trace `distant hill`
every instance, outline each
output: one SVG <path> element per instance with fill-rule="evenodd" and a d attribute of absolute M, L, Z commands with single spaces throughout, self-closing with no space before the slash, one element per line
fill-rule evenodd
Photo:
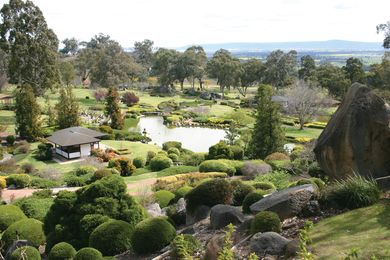
<path fill-rule="evenodd" d="M 199 44 L 204 48 L 207 53 L 211 53 L 216 51 L 222 48 L 228 50 L 233 53 L 238 52 L 267 52 L 279 49 L 284 50 L 309 51 L 320 52 L 329 52 L 352 51 L 383 51 L 382 42 L 359 42 L 355 41 L 333 40 L 329 40 L 327 41 L 315 41 L 293 42 L 281 42 L 259 43 L 227 43 L 205 44 Z M 176 48 L 178 51 L 183 51 L 192 45 L 189 45 Z"/>

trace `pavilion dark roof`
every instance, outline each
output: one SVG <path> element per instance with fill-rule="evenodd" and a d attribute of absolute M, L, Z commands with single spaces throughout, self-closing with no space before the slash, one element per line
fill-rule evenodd
<path fill-rule="evenodd" d="M 97 142 L 101 140 L 97 139 L 106 135 L 106 134 L 93 130 L 87 128 L 79 127 L 69 127 L 71 128 L 62 129 L 57 131 L 52 134 L 52 136 L 48 137 L 47 140 L 58 145 L 63 146 L 68 146 L 84 144 Z"/>

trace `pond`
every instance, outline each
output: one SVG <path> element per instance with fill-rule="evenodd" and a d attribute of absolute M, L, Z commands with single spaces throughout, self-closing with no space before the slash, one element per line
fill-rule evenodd
<path fill-rule="evenodd" d="M 165 142 L 170 141 L 177 141 L 182 143 L 182 147 L 190 150 L 196 152 L 208 152 L 208 148 L 213 145 L 224 139 L 225 135 L 226 135 L 224 130 L 220 129 L 197 127 L 181 127 L 169 128 L 163 124 L 163 118 L 160 116 L 150 116 L 146 117 L 141 117 L 137 126 L 137 130 L 141 132 L 145 129 L 148 137 L 152 139 L 151 143 L 156 144 L 160 146 Z"/>

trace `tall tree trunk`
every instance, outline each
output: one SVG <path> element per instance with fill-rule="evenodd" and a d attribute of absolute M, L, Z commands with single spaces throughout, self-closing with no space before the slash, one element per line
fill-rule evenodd
<path fill-rule="evenodd" d="M 180 80 L 181 91 L 185 90 L 184 89 L 184 80 L 182 80 L 181 82 Z"/>

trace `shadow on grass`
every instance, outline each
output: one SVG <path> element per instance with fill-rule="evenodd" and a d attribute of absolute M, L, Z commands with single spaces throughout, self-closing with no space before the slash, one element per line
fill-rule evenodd
<path fill-rule="evenodd" d="M 390 229 L 390 198 L 385 198 L 387 199 L 383 199 L 379 202 L 384 205 L 384 207 L 383 211 L 379 214 L 378 213 L 377 219 L 378 217 L 378 223 L 384 227 L 385 227 L 388 229 Z"/>

